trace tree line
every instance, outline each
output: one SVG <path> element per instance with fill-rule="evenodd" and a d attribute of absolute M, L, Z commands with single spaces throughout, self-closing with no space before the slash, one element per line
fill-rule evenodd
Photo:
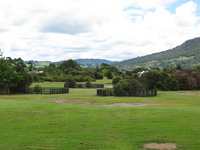
<path fill-rule="evenodd" d="M 77 62 L 71 59 L 65 61 L 57 65 L 50 63 L 48 66 L 35 69 L 31 62 L 26 65 L 21 58 L 17 58 L 13 59 L 9 57 L 5 58 L 1 56 L 0 59 L 0 89 L 11 88 L 26 88 L 30 86 L 32 82 L 42 82 L 46 81 L 53 82 L 65 82 L 69 87 L 73 87 L 78 82 L 85 82 L 89 84 L 97 79 L 102 79 L 105 77 L 112 79 L 113 87 L 116 91 L 125 90 L 141 90 L 146 89 L 171 90 L 200 90 L 200 66 L 197 66 L 192 69 L 186 69 L 179 65 L 175 67 L 168 67 L 161 70 L 151 70 L 147 68 L 136 68 L 131 71 L 121 72 L 117 67 L 104 63 L 102 63 L 100 67 L 92 68 L 84 68 L 80 66 Z"/>
<path fill-rule="evenodd" d="M 113 78 L 114 91 L 119 92 L 123 90 L 137 90 L 154 89 L 166 91 L 170 91 L 170 90 L 174 91 L 181 90 L 199 90 L 200 88 L 200 66 L 196 66 L 195 68 L 191 69 L 185 69 L 180 66 L 182 65 L 178 65 L 175 67 L 171 67 L 165 68 L 162 70 L 150 70 L 146 68 L 136 68 L 131 71 L 127 71 L 123 76 L 118 76 Z"/>
<path fill-rule="evenodd" d="M 31 62 L 31 61 L 26 64 L 24 62 L 21 58 L 13 59 L 9 57 L 6 58 L 2 57 L 0 59 L 0 87 L 1 89 L 12 88 L 26 88 L 30 86 L 32 82 L 46 82 L 44 81 L 53 82 L 66 82 L 70 80 L 74 81 L 75 82 L 91 82 L 96 80 L 97 79 L 102 79 L 105 77 L 109 78 L 107 79 L 112 79 L 114 75 L 120 74 L 120 73 L 119 69 L 113 66 L 109 65 L 105 63 L 102 63 L 100 67 L 92 68 L 84 68 L 80 66 L 77 62 L 71 59 L 65 61 L 57 65 L 51 63 L 47 66 L 38 68 L 38 69 L 34 68 L 34 66 Z"/>

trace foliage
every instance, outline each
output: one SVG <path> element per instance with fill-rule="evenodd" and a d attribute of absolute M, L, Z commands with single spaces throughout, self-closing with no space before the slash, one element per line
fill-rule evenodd
<path fill-rule="evenodd" d="M 117 67 L 104 63 L 102 63 L 101 66 L 100 70 L 102 71 L 103 75 L 107 77 L 108 79 L 112 79 L 114 75 L 119 75 L 120 73 L 119 69 Z"/>
<path fill-rule="evenodd" d="M 200 88 L 200 72 L 192 70 L 178 70 L 174 72 L 171 75 L 175 77 L 178 81 L 180 85 L 180 90 L 199 90 Z"/>
<path fill-rule="evenodd" d="M 115 77 L 114 77 L 112 81 L 112 84 L 115 85 L 121 80 L 121 77 L 117 77 L 119 76 Z"/>
<path fill-rule="evenodd" d="M 86 88 L 90 88 L 91 87 L 91 83 L 92 82 L 88 81 L 86 83 Z"/>
<path fill-rule="evenodd" d="M 194 70 L 200 72 L 200 65 L 198 65 L 194 67 Z"/>
<path fill-rule="evenodd" d="M 103 79 L 103 74 L 100 72 L 95 71 L 94 74 L 95 79 Z"/>
<path fill-rule="evenodd" d="M 10 58 L 10 57 L 5 58 L 7 59 L 1 58 L 0 57 L 1 65 L 1 85 L 5 88 L 25 88 L 30 86 L 32 82 L 32 78 L 31 77 L 28 73 L 28 69 L 24 63 L 23 62 L 21 58 L 15 59 Z"/>
<path fill-rule="evenodd" d="M 10 65 L 10 63 L 6 60 L 4 58 L 0 58 L 0 88 L 9 88 L 17 85 L 20 81 L 21 79 L 22 81 L 22 76 L 18 75 L 20 74 L 16 72 L 14 66 Z"/>
<path fill-rule="evenodd" d="M 107 69 L 103 69 L 102 71 L 103 75 L 109 79 L 112 79 L 113 77 L 112 72 L 111 71 Z"/>
<path fill-rule="evenodd" d="M 43 71 L 43 73 L 37 72 L 30 72 L 31 77 L 32 77 L 34 82 L 42 81 L 57 82 L 61 82 L 65 81 L 68 75 L 73 75 L 74 78 L 76 82 L 83 82 L 90 81 L 94 81 L 97 79 L 103 79 L 103 74 L 100 69 L 90 68 L 82 68 L 74 61 L 70 59 L 71 60 L 69 60 L 57 65 L 57 67 L 55 64 L 51 63 L 49 65 L 42 68 L 38 68 L 37 70 L 39 71 Z"/>
<path fill-rule="evenodd" d="M 36 86 L 35 84 L 34 90 L 36 93 L 40 93 L 41 89 L 41 86 L 37 84 Z"/>
<path fill-rule="evenodd" d="M 67 73 L 71 70 L 75 69 L 76 70 L 81 70 L 81 68 L 79 64 L 71 59 L 68 60 L 63 62 L 64 63 L 59 64 L 58 68 L 59 68 L 63 71 Z"/>
<path fill-rule="evenodd" d="M 178 82 L 175 78 L 170 76 L 166 73 L 161 71 L 156 70 L 153 70 L 149 71 L 143 74 L 142 75 L 139 79 L 146 87 L 148 89 L 154 89 L 156 88 L 160 90 L 179 90 L 179 87 Z"/>
<path fill-rule="evenodd" d="M 134 73 L 136 73 L 144 71 L 148 71 L 150 69 L 143 67 L 138 67 L 136 68 L 135 68 L 131 71 Z"/>
<path fill-rule="evenodd" d="M 67 76 L 66 81 L 65 83 L 67 87 L 71 88 L 75 88 L 76 84 L 76 82 L 73 76 L 72 75 L 68 75 L 70 76 Z"/>
<path fill-rule="evenodd" d="M 124 79 L 122 80 L 121 80 L 113 86 L 114 93 L 117 95 L 125 95 L 126 91 L 134 91 L 139 90 L 137 91 L 146 89 L 144 87 L 138 80 L 134 79 Z"/>
<path fill-rule="evenodd" d="M 27 66 L 26 66 L 21 58 L 17 58 L 19 59 L 9 59 L 10 62 L 12 62 L 10 63 L 14 65 L 16 72 L 20 73 L 19 74 L 22 78 L 22 80 L 20 80 L 15 88 L 25 88 L 30 86 L 32 82 L 32 79 L 29 73 L 28 74 L 28 70 Z"/>

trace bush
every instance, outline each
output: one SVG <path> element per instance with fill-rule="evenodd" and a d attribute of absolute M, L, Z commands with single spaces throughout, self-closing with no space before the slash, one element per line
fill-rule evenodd
<path fill-rule="evenodd" d="M 114 93 L 117 95 L 121 96 L 125 96 L 127 92 L 128 91 L 132 91 L 139 90 L 137 91 L 144 90 L 145 90 L 144 86 L 138 81 L 135 79 L 123 79 L 125 80 L 120 80 L 115 86 L 114 84 L 113 90 L 114 88 Z"/>
<path fill-rule="evenodd" d="M 97 91 L 97 95 L 100 96 L 112 96 L 112 90 L 108 89 L 98 89 Z"/>
<path fill-rule="evenodd" d="M 76 84 L 76 82 L 74 78 L 72 77 L 74 76 L 68 76 L 65 83 L 66 85 L 66 87 L 73 88 L 75 88 Z"/>
<path fill-rule="evenodd" d="M 34 89 L 34 93 L 35 91 L 37 94 L 42 92 L 42 87 L 41 89 L 40 85 L 35 85 Z"/>
<path fill-rule="evenodd" d="M 103 74 L 99 72 L 96 72 L 94 73 L 95 79 L 103 79 Z"/>
<path fill-rule="evenodd" d="M 88 88 L 92 87 L 91 83 L 92 82 L 88 81 L 86 83 L 86 88 Z"/>
<path fill-rule="evenodd" d="M 115 85 L 122 79 L 119 77 L 114 77 L 112 81 L 112 84 Z"/>
<path fill-rule="evenodd" d="M 157 89 L 166 91 L 171 90 L 179 90 L 180 88 L 178 81 L 175 77 L 171 76 L 170 77 L 167 73 L 156 70 L 151 70 L 153 71 L 149 71 L 143 74 L 142 75 L 139 79 L 146 87 L 148 89 L 152 89 L 156 88 Z"/>

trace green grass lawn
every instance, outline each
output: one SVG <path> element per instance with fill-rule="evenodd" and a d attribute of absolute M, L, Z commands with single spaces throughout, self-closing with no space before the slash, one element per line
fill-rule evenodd
<path fill-rule="evenodd" d="M 42 87 L 59 87 L 63 88 L 65 83 L 63 82 L 38 82 L 40 83 L 35 82 L 37 83 L 32 83 L 31 87 L 34 87 L 36 85 L 40 85 Z M 94 82 L 90 82 L 93 84 L 103 84 L 106 86 L 104 87 L 112 86 L 112 79 L 103 78 L 105 79 L 101 80 L 97 80 Z M 77 84 L 84 84 L 87 82 L 77 82 Z"/>
<path fill-rule="evenodd" d="M 60 150 L 78 150 L 95 149 L 99 150 L 103 149 L 110 150 L 120 149 L 125 150 L 142 150 L 144 143 L 169 143 L 167 142 L 177 143 L 179 150 L 196 150 L 200 149 L 200 143 L 199 139 L 200 133 L 200 91 L 195 91 L 159 92 L 157 97 L 147 97 L 143 98 L 131 97 L 96 97 L 96 89 L 70 89 L 70 93 L 66 94 L 54 95 L 0 95 L 0 149 L 5 150 L 47 150 L 51 149 Z M 110 105 L 115 103 L 135 103 L 152 104 L 147 106 L 137 107 L 104 107 L 105 104 Z M 53 83 L 57 86 L 60 86 L 60 83 Z"/>

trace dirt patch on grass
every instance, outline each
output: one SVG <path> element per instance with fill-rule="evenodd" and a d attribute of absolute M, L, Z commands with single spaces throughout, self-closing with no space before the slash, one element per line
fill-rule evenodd
<path fill-rule="evenodd" d="M 88 106 L 95 106 L 110 107 L 141 107 L 146 106 L 161 105 L 169 105 L 171 104 L 166 104 L 150 103 L 121 103 L 105 104 L 95 104 L 91 102 L 80 102 L 74 101 L 71 99 L 61 99 L 57 100 L 54 100 L 55 103 L 60 104 L 74 104 Z"/>
<path fill-rule="evenodd" d="M 149 144 L 145 144 L 142 146 L 146 149 L 151 149 L 166 150 L 172 150 L 177 148 L 177 144 L 175 143 L 147 143 Z"/>
<path fill-rule="evenodd" d="M 113 104 L 99 105 L 91 105 L 94 106 L 98 106 L 111 107 L 139 107 L 153 105 L 155 104 L 141 103 L 115 103 Z"/>
<path fill-rule="evenodd" d="M 197 95 L 198 97 L 199 93 L 197 93 L 193 92 L 189 93 L 185 92 L 187 93 L 177 93 L 180 95 Z"/>

